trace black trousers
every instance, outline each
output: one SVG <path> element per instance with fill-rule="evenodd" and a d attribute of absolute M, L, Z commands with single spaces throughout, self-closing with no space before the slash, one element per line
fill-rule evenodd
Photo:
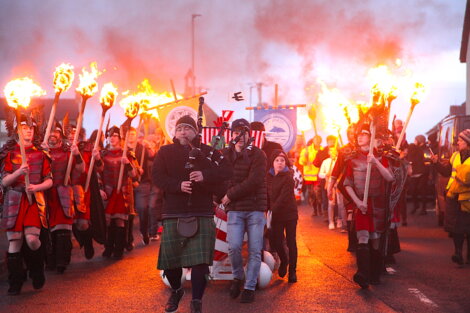
<path fill-rule="evenodd" d="M 417 177 L 410 177 L 409 182 L 408 188 L 408 192 L 412 197 L 414 207 L 413 212 L 417 211 L 419 208 L 421 202 L 422 211 L 424 212 L 426 204 L 426 194 L 428 175 L 426 174 L 422 174 L 421 176 Z"/>
<path fill-rule="evenodd" d="M 287 221 L 272 221 L 272 236 L 274 240 L 274 245 L 275 249 L 279 256 L 281 262 L 285 263 L 289 262 L 289 272 L 295 272 L 297 263 L 297 256 L 298 254 L 296 240 L 296 234 L 297 220 L 291 220 Z M 289 258 L 288 258 L 285 250 L 283 241 L 284 237 L 284 231 L 289 253 Z"/>

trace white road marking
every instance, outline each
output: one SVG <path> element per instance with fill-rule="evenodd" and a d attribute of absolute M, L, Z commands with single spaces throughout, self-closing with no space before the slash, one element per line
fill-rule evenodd
<path fill-rule="evenodd" d="M 438 305 L 428 298 L 420 291 L 416 288 L 408 288 L 408 291 L 412 294 L 416 296 L 420 301 L 427 305 L 437 308 L 438 306 Z"/>

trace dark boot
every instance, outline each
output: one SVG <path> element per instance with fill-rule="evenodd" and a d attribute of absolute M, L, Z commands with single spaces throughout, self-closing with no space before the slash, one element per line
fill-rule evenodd
<path fill-rule="evenodd" d="M 464 239 L 465 239 L 464 234 L 460 234 L 454 233 L 452 235 L 454 243 L 455 252 L 453 256 L 451 258 L 453 262 L 458 264 L 459 265 L 463 265 L 463 255 L 462 255 Z"/>
<path fill-rule="evenodd" d="M 57 230 L 56 233 L 57 238 L 56 239 L 57 244 L 56 245 L 56 266 L 57 272 L 61 274 L 65 271 L 67 266 L 70 262 L 71 258 L 71 251 L 72 247 L 71 238 L 71 230 Z"/>
<path fill-rule="evenodd" d="M 113 252 L 115 243 L 115 230 L 116 228 L 113 222 L 111 220 L 111 224 L 107 227 L 107 236 L 105 244 L 105 250 L 103 251 L 102 256 L 106 258 L 110 258 Z"/>
<path fill-rule="evenodd" d="M 51 232 L 50 235 L 50 241 L 46 249 L 46 270 L 54 271 L 56 268 L 56 251 L 55 253 L 57 243 L 56 240 L 57 239 L 56 232 Z"/>
<path fill-rule="evenodd" d="M 197 299 L 193 299 L 192 301 L 191 299 L 190 307 L 191 313 L 202 313 L 202 301 Z"/>
<path fill-rule="evenodd" d="M 126 241 L 126 228 L 122 227 L 116 227 L 115 230 L 115 243 L 113 253 L 113 258 L 116 259 L 122 259 L 123 256 L 124 248 Z"/>
<path fill-rule="evenodd" d="M 296 269 L 295 268 L 291 268 L 291 266 L 289 266 L 288 282 L 291 283 L 296 283 L 297 281 Z"/>
<path fill-rule="evenodd" d="M 347 221 L 348 239 L 348 246 L 347 250 L 348 252 L 352 252 L 356 251 L 357 245 L 357 240 L 356 233 L 352 226 L 352 222 L 351 221 Z"/>
<path fill-rule="evenodd" d="M 125 249 L 128 251 L 132 251 L 134 248 L 134 239 L 133 235 L 134 215 L 129 215 L 128 218 L 126 230 L 126 240 Z"/>
<path fill-rule="evenodd" d="M 80 231 L 76 232 L 78 233 L 82 243 L 82 245 L 84 248 L 85 256 L 88 260 L 93 258 L 94 254 L 93 241 L 91 228 L 90 227 L 86 230 L 84 231 Z"/>
<path fill-rule="evenodd" d="M 22 256 L 20 252 L 16 253 L 7 253 L 7 264 L 9 276 L 8 275 L 9 284 L 8 295 L 16 295 L 20 294 L 24 280 L 25 274 L 23 266 L 23 260 Z"/>
<path fill-rule="evenodd" d="M 380 275 L 382 271 L 383 266 L 383 259 L 381 253 L 381 251 L 370 248 L 370 256 L 371 260 L 370 267 L 370 278 L 369 283 L 373 285 L 377 285 L 380 284 Z"/>
<path fill-rule="evenodd" d="M 44 260 L 45 258 L 44 254 L 44 250 L 40 248 L 35 251 L 31 250 L 26 244 L 24 244 L 22 250 L 24 256 L 25 262 L 29 271 L 29 276 L 32 280 L 32 282 L 34 289 L 40 289 L 44 286 L 45 282 L 45 278 L 44 269 L 45 264 Z"/>
<path fill-rule="evenodd" d="M 352 279 L 363 289 L 367 289 L 369 285 L 370 269 L 370 253 L 368 244 L 358 244 L 356 252 L 358 270 Z"/>

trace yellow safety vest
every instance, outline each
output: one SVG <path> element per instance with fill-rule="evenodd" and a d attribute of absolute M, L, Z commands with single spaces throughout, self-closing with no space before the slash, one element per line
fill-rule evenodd
<path fill-rule="evenodd" d="M 455 151 L 451 157 L 450 162 L 452 166 L 452 171 L 451 176 L 446 187 L 446 190 L 449 190 L 451 186 L 455 179 L 457 171 L 456 168 L 462 164 L 460 155 L 459 151 Z M 468 158 L 467 158 L 463 164 L 468 165 L 470 165 L 470 157 Z"/>
<path fill-rule="evenodd" d="M 313 145 L 309 145 L 301 151 L 301 156 L 300 154 L 299 162 L 303 167 L 303 176 L 306 181 L 317 181 L 318 179 L 319 168 L 314 166 L 313 163 L 315 159 L 318 152 L 324 150 L 321 146 L 318 151 L 315 149 Z"/>

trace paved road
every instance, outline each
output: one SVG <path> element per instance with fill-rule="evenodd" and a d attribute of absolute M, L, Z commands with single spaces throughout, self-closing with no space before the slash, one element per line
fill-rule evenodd
<path fill-rule="evenodd" d="M 229 298 L 228 293 L 229 281 L 213 281 L 209 284 L 203 303 L 205 312 L 397 312 L 470 312 L 470 298 L 468 294 L 470 278 L 470 264 L 460 269 L 451 263 L 452 245 L 444 232 L 436 226 L 434 215 L 430 212 L 427 216 L 410 216 L 408 227 L 400 229 L 403 251 L 397 255 L 398 264 L 389 270 L 395 274 L 382 278 L 383 284 L 365 291 L 358 289 L 351 279 L 355 269 L 355 257 L 346 252 L 346 234 L 328 230 L 321 217 L 312 218 L 307 207 L 301 206 L 298 234 L 299 256 L 298 276 L 300 281 L 296 284 L 289 284 L 275 275 L 268 288 L 257 291 L 255 303 L 243 304 Z M 155 267 L 159 243 L 153 242 L 146 248 L 140 244 L 120 262 L 105 260 L 98 256 L 90 261 L 85 260 L 81 251 L 75 248 L 72 263 L 64 275 L 48 273 L 46 286 L 41 291 L 34 291 L 28 281 L 24 286 L 21 296 L 6 296 L 7 285 L 5 276 L 0 283 L 0 312 L 110 312 L 162 312 L 168 296 L 168 288 L 163 284 Z M 190 286 L 186 283 L 186 293 L 180 305 L 180 312 L 189 312 Z"/>

